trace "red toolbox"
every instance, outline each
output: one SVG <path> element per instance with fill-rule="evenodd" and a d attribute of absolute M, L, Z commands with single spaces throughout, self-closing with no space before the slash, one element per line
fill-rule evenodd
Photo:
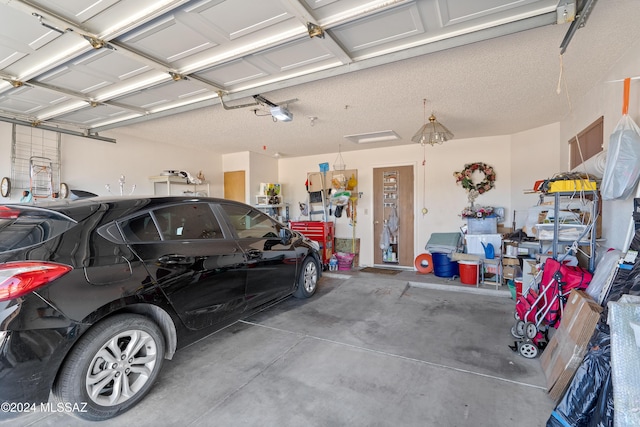
<path fill-rule="evenodd" d="M 323 266 L 327 266 L 333 253 L 334 227 L 334 222 L 310 221 L 290 221 L 290 229 L 300 232 L 310 239 L 318 242 L 320 246 L 321 259 Z"/>

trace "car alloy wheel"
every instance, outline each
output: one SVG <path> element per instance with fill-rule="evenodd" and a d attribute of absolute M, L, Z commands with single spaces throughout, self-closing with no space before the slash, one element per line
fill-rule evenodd
<path fill-rule="evenodd" d="M 300 276 L 298 280 L 298 285 L 296 290 L 293 295 L 298 298 L 307 298 L 311 296 L 315 293 L 319 276 L 318 271 L 318 266 L 314 259 L 308 256 L 303 262 Z"/>
<path fill-rule="evenodd" d="M 160 370 L 164 354 L 164 340 L 161 332 L 151 320 L 139 315 L 122 314 L 111 317 L 97 324 L 82 337 L 65 362 L 58 380 L 53 388 L 54 395 L 59 402 L 87 402 L 86 411 L 73 414 L 84 418 L 94 420 L 108 419 L 134 406 L 149 390 Z"/>
<path fill-rule="evenodd" d="M 85 381 L 86 390 L 91 400 L 103 406 L 114 406 L 123 403 L 132 397 L 144 387 L 157 361 L 157 346 L 149 334 L 139 330 L 127 330 L 118 334 L 105 343 L 90 362 Z"/>

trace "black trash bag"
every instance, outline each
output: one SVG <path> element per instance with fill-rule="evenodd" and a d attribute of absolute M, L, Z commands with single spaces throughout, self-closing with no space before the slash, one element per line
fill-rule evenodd
<path fill-rule="evenodd" d="M 617 301 L 624 295 L 631 295 L 636 296 L 640 295 L 640 256 L 638 256 L 631 270 L 622 269 L 618 269 L 612 283 L 608 293 L 604 299 L 602 305 L 604 308 L 600 318 L 606 320 L 608 316 L 608 302 Z"/>
<path fill-rule="evenodd" d="M 638 231 L 637 229 L 632 240 L 630 243 L 630 245 L 629 249 L 636 250 L 636 251 L 640 250 L 640 228 Z"/>
<path fill-rule="evenodd" d="M 595 410 L 592 418 L 589 427 L 614 427 L 614 412 L 613 389 L 612 376 L 610 371 L 606 379 L 604 386 L 599 395 Z"/>
<path fill-rule="evenodd" d="M 610 338 L 608 327 L 601 322 L 591 338 L 587 352 L 581 364 L 578 368 L 565 394 L 552 413 L 546 425 L 548 427 L 588 427 L 593 417 L 602 390 L 611 371 L 610 364 L 611 355 Z"/>

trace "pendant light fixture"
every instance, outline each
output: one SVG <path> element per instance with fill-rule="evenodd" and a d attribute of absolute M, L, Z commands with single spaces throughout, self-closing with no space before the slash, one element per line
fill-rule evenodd
<path fill-rule="evenodd" d="M 426 99 L 424 99 L 423 103 L 425 123 L 411 139 L 414 142 L 419 143 L 423 146 L 427 144 L 433 145 L 442 143 L 453 138 L 454 136 L 445 126 L 438 122 L 434 114 L 430 115 L 427 123 L 426 108 Z"/>

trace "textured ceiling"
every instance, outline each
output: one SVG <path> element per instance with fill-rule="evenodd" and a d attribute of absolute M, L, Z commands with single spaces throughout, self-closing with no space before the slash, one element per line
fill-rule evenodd
<path fill-rule="evenodd" d="M 147 2 L 138 0 L 97 2 L 88 7 L 84 1 L 58 1 L 53 11 L 48 2 L 15 1 L 0 3 L 0 79 L 0 112 L 2 116 L 113 136 L 209 148 L 217 152 L 260 151 L 295 156 L 405 144 L 424 122 L 423 99 L 427 98 L 427 114 L 432 112 L 459 138 L 510 134 L 561 120 L 568 112 L 566 93 L 556 94 L 560 67 L 559 46 L 570 24 L 554 25 L 556 1 L 444 0 L 388 1 L 342 0 L 184 1 Z M 585 27 L 577 31 L 562 60 L 569 95 L 576 100 L 597 82 L 626 49 L 626 42 L 640 39 L 640 5 L 638 0 L 610 0 L 596 3 Z M 228 108 L 255 102 L 251 95 L 261 94 L 274 103 L 286 102 L 294 117 L 292 122 L 274 122 L 262 106 L 224 109 L 217 97 L 221 89 Z M 398 141 L 356 145 L 343 136 L 392 129 L 402 138 Z M 326 30 L 326 38 L 309 38 L 304 27 L 306 21 L 316 22 Z M 41 26 L 33 16 L 34 10 L 46 18 L 42 21 L 59 29 L 74 21 L 78 26 L 61 34 Z M 150 5 L 165 7 L 139 16 L 135 24 L 123 24 L 122 16 L 133 16 Z M 109 46 L 93 50 L 85 38 L 92 35 Z M 174 82 L 169 73 L 187 78 Z M 9 84 L 18 81 L 24 84 L 16 89 Z"/>

